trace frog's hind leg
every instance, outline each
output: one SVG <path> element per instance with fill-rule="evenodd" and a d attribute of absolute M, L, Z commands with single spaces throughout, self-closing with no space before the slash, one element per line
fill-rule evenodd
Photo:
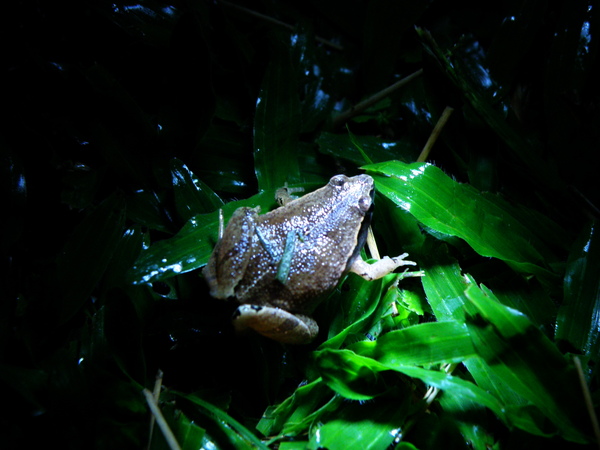
<path fill-rule="evenodd" d="M 234 316 L 233 323 L 236 331 L 240 332 L 248 328 L 250 328 L 267 337 L 283 343 L 292 344 L 306 344 L 312 341 L 318 333 L 318 326 L 312 318 L 304 315 L 293 314 L 279 308 L 267 306 L 263 306 L 244 304 L 239 307 Z"/>

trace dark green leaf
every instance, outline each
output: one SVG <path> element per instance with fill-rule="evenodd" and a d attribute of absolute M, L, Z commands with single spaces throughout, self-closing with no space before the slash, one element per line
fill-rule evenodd
<path fill-rule="evenodd" d="M 378 363 L 374 360 L 360 356 L 349 350 L 330 350 L 326 349 L 315 352 L 315 362 L 322 377 L 324 382 L 334 391 L 346 398 L 354 400 L 367 400 L 385 392 L 386 387 L 377 373 L 389 369 L 385 366 Z"/>
<path fill-rule="evenodd" d="M 125 215 L 123 199 L 116 194 L 107 199 L 78 225 L 58 260 L 58 277 L 63 289 L 63 296 L 60 314 L 60 321 L 64 322 L 73 316 L 90 296 L 111 260 L 123 236 Z"/>
<path fill-rule="evenodd" d="M 381 295 L 381 282 L 377 281 L 369 283 L 357 276 L 351 275 L 346 279 L 343 289 L 343 294 L 332 295 L 325 305 L 320 310 L 328 309 L 332 321 L 329 329 L 328 340 L 322 344 L 319 348 L 340 348 L 344 341 L 351 335 L 357 334 L 362 337 L 368 331 L 371 321 L 369 319 L 379 305 L 378 301 Z"/>
<path fill-rule="evenodd" d="M 196 214 L 207 213 L 223 206 L 222 200 L 204 183 L 195 176 L 180 160 L 175 159 L 171 161 L 171 173 L 176 205 L 179 214 L 182 219 L 187 220 Z"/>
<path fill-rule="evenodd" d="M 219 211 L 211 213 L 192 217 L 182 229 L 172 238 L 156 242 L 147 250 L 143 251 L 127 275 L 128 280 L 135 284 L 143 284 L 163 280 L 201 267 L 206 264 L 217 240 Z"/>
<path fill-rule="evenodd" d="M 484 93 L 482 87 L 492 83 L 485 68 L 478 67 L 484 71 L 480 85 L 476 85 L 473 81 L 472 73 L 468 68 L 463 66 L 461 57 L 451 58 L 439 47 L 430 34 L 423 30 L 417 29 L 419 35 L 427 48 L 437 59 L 449 79 L 459 90 L 468 102 L 483 119 L 506 144 L 531 172 L 536 176 L 547 186 L 553 186 L 557 190 L 561 189 L 559 178 L 547 165 L 541 154 L 541 144 L 535 137 L 525 135 L 522 130 L 507 123 L 500 107 L 496 108 L 490 103 L 492 92 Z"/>
<path fill-rule="evenodd" d="M 330 389 L 318 378 L 317 380 L 297 388 L 294 393 L 279 405 L 268 408 L 263 417 L 257 425 L 257 429 L 265 435 L 294 435 L 305 430 L 325 414 L 330 411 L 335 411 L 338 406 L 342 403 L 342 397 L 334 395 Z"/>
<path fill-rule="evenodd" d="M 127 217 L 132 220 L 149 229 L 168 233 L 172 232 L 173 223 L 171 218 L 165 209 L 163 204 L 156 192 L 142 189 L 132 193 L 127 198 Z"/>
<path fill-rule="evenodd" d="M 224 124 L 218 122 L 211 125 L 199 143 L 197 151 L 188 162 L 194 167 L 194 171 L 199 177 L 216 191 L 229 193 L 231 195 L 245 195 L 250 187 L 255 185 L 255 175 L 252 164 L 253 159 L 250 153 L 252 146 L 248 136 L 241 132 L 238 126 L 234 126 L 230 123 Z"/>
<path fill-rule="evenodd" d="M 171 395 L 184 399 L 191 403 L 200 414 L 207 416 L 220 425 L 220 429 L 226 434 L 231 443 L 236 443 L 236 449 L 241 445 L 247 448 L 255 448 L 268 450 L 268 447 L 264 444 L 246 427 L 219 408 L 207 402 L 195 395 L 190 395 L 175 391 L 171 391 Z"/>
<path fill-rule="evenodd" d="M 364 151 L 373 161 L 378 162 L 386 161 L 392 159 L 411 159 L 413 148 L 410 144 L 402 140 L 398 141 L 387 140 L 374 136 L 355 136 L 356 141 Z M 324 132 L 320 136 L 316 141 L 321 152 L 335 157 L 347 160 L 357 165 L 365 164 L 365 159 L 347 133 L 339 134 Z"/>
<path fill-rule="evenodd" d="M 300 181 L 297 149 L 298 137 L 300 130 L 300 105 L 297 90 L 297 76 L 289 52 L 289 46 L 283 42 L 278 42 L 276 37 L 274 44 L 274 55 L 267 68 L 257 102 L 254 130 L 254 150 L 255 170 L 260 190 L 270 190 L 279 188 L 287 182 L 293 183 Z"/>
<path fill-rule="evenodd" d="M 558 313 L 556 329 L 556 339 L 566 341 L 578 351 L 597 362 L 600 355 L 600 330 L 598 326 L 598 319 L 600 315 L 600 280 L 599 276 L 600 258 L 600 244 L 596 224 L 592 223 L 589 227 L 584 228 L 574 246 L 569 258 L 564 281 L 564 301 Z"/>

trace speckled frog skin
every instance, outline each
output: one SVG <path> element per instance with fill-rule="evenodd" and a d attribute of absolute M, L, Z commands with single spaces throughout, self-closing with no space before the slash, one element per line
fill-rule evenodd
<path fill-rule="evenodd" d="M 372 212 L 374 189 L 373 179 L 368 174 L 351 177 L 336 174 L 325 186 L 298 199 L 290 200 L 285 188 L 278 191 L 277 198 L 284 205 L 261 216 L 258 208 L 241 207 L 235 211 L 203 271 L 213 297 L 223 299 L 234 298 L 241 304 L 234 317 L 234 324 L 237 330 L 251 328 L 267 337 L 286 343 L 301 344 L 310 342 L 318 333 L 317 323 L 308 316 L 324 296 L 333 289 L 349 270 L 370 280 L 379 278 L 401 265 L 414 264 L 403 260 L 406 254 L 393 258 L 385 257 L 370 266 L 360 258 L 360 250 L 364 244 Z"/>

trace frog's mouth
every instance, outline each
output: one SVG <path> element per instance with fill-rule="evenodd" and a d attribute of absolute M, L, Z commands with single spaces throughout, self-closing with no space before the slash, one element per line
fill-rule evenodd
<path fill-rule="evenodd" d="M 368 229 L 371 223 L 374 207 L 374 189 L 371 189 L 370 194 L 371 200 L 371 204 L 368 211 L 366 212 L 358 232 L 356 245 L 350 258 L 348 259 L 345 271 L 348 271 L 356 259 L 359 255 L 361 250 L 365 244 L 367 237 L 368 233 Z"/>

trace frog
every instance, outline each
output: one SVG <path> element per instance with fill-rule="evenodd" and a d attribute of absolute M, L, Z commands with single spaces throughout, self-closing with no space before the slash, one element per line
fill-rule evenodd
<path fill-rule="evenodd" d="M 339 283 L 350 271 L 368 280 L 378 279 L 404 265 L 415 265 L 415 262 L 406 260 L 407 253 L 394 257 L 384 257 L 371 264 L 362 259 L 361 250 L 365 243 L 373 212 L 374 182 L 370 175 L 362 174 L 351 177 L 341 174 L 332 177 L 325 186 L 297 198 L 292 197 L 290 187 L 277 190 L 276 197 L 280 206 L 265 214 L 260 214 L 260 207 L 241 207 L 234 211 L 224 231 L 220 231 L 220 235 L 203 273 L 209 287 L 211 296 L 218 299 L 235 299 L 239 304 L 233 319 L 234 330 L 241 332 L 251 329 L 268 338 L 287 344 L 306 344 L 312 342 L 318 334 L 319 327 L 311 315 L 315 308 Z"/>

